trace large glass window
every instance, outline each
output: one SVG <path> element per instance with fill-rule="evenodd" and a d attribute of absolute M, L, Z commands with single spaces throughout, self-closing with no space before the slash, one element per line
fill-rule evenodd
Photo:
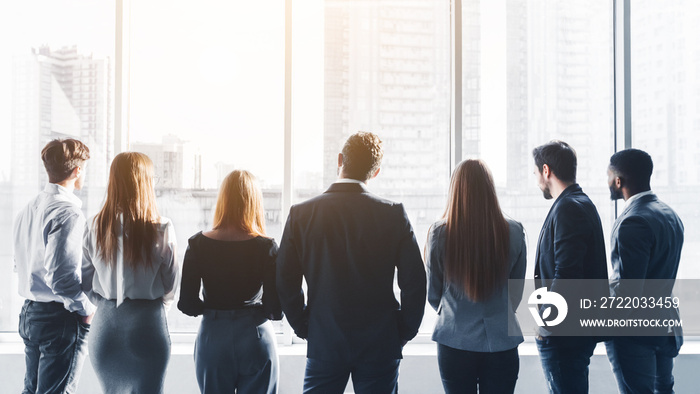
<path fill-rule="evenodd" d="M 218 187 L 224 176 L 234 168 L 251 170 L 263 186 L 268 234 L 279 241 L 284 223 L 284 118 L 285 34 L 284 1 L 236 3 L 167 1 L 131 2 L 128 27 L 129 83 L 125 92 L 129 117 L 121 133 L 129 149 L 145 152 L 154 160 L 159 181 L 157 190 L 160 212 L 174 221 L 181 259 L 190 235 L 210 227 Z M 360 130 L 375 131 L 385 141 L 385 157 L 380 176 L 368 184 L 371 192 L 404 203 L 422 248 L 430 225 L 442 216 L 450 176 L 451 55 L 450 0 L 363 1 L 345 0 L 309 0 L 292 4 L 292 63 L 292 203 L 299 202 L 323 192 L 336 179 L 336 158 L 347 135 Z M 610 1 L 462 0 L 462 69 L 461 136 L 462 158 L 482 157 L 494 171 L 503 212 L 524 224 L 528 237 L 528 276 L 532 276 L 536 239 L 551 202 L 543 199 L 533 177 L 532 148 L 555 138 L 569 142 L 578 152 L 578 181 L 597 205 L 607 235 L 614 218 L 614 206 L 609 200 L 605 170 L 613 148 L 613 100 L 612 5 Z M 7 142 L 0 150 L 0 183 L 2 191 L 0 234 L 11 234 L 14 216 L 47 182 L 38 153 L 49 139 L 71 135 L 86 140 L 92 152 L 86 189 L 79 193 L 87 216 L 95 214 L 102 204 L 108 169 L 115 152 L 113 128 L 115 2 L 29 0 L 5 6 L 0 18 L 0 133 Z M 656 164 L 651 187 L 680 214 L 687 228 L 680 275 L 688 278 L 698 274 L 690 262 L 700 257 L 700 213 L 693 199 L 700 187 L 700 46 L 695 22 L 700 16 L 700 6 L 689 0 L 663 2 L 640 0 L 632 3 L 632 145 L 650 152 Z M 0 248 L 0 331 L 15 331 L 21 302 L 12 268 L 12 237 L 6 236 Z M 193 332 L 199 322 L 174 311 L 169 314 L 171 330 Z M 428 306 L 421 332 L 430 332 L 435 318 Z"/>
<path fill-rule="evenodd" d="M 216 1 L 163 1 L 131 2 L 129 118 L 128 145 L 130 150 L 145 152 L 153 159 L 159 181 L 156 187 L 160 214 L 172 220 L 177 236 L 179 256 L 181 262 L 189 237 L 200 231 L 210 229 L 219 186 L 224 177 L 233 169 L 244 169 L 252 172 L 260 181 L 263 190 L 267 234 L 279 240 L 284 219 L 281 213 L 284 88 L 284 2 L 280 0 L 268 2 L 227 3 Z M 195 332 L 200 320 L 188 317 L 173 308 L 169 314 L 169 326 L 172 331 Z"/>
<path fill-rule="evenodd" d="M 531 152 L 533 148 L 554 139 L 566 141 L 576 150 L 578 157 L 577 181 L 597 206 L 606 234 L 615 218 L 607 189 L 606 172 L 608 160 L 613 151 L 613 79 L 612 6 L 609 0 L 588 1 L 504 0 L 489 1 L 463 0 L 462 57 L 463 67 L 462 108 L 463 158 L 483 158 L 493 172 L 502 208 L 505 214 L 523 223 L 528 237 L 528 278 L 533 276 L 536 244 L 541 226 L 552 202 L 544 199 L 532 174 L 535 167 Z"/>
<path fill-rule="evenodd" d="M 346 138 L 357 131 L 372 131 L 384 141 L 384 157 L 380 173 L 377 178 L 368 182 L 368 187 L 373 193 L 404 204 L 414 229 L 419 245 L 423 248 L 429 227 L 443 212 L 449 179 L 450 101 L 450 28 L 448 0 L 377 1 L 371 2 L 317 0 L 303 3 L 294 3 L 293 132 L 295 142 L 294 163 L 294 200 L 301 201 L 321 193 L 337 179 L 337 157 Z M 426 319 L 421 331 L 432 331 L 433 319 Z"/>
<path fill-rule="evenodd" d="M 697 196 L 700 190 L 700 93 L 700 2 L 677 0 L 662 2 L 639 0 L 631 4 L 631 45 L 632 147 L 645 150 L 652 156 L 654 167 L 651 183 L 652 190 L 678 213 L 685 226 L 685 236 L 678 276 L 684 278 L 697 278 L 700 274 L 700 268 L 695 264 L 700 258 L 700 210 L 697 203 Z"/>
<path fill-rule="evenodd" d="M 13 218 L 44 186 L 48 179 L 40 159 L 40 151 L 49 140 L 61 137 L 79 138 L 89 146 L 91 153 L 84 189 L 76 194 L 83 200 L 83 209 L 86 215 L 94 214 L 102 201 L 108 166 L 112 157 L 113 69 L 115 25 L 115 1 L 59 0 L 29 0 L 3 4 L 0 16 L 0 133 L 3 143 L 0 149 L 0 235 L 0 331 L 17 331 L 17 319 L 23 300 L 17 293 L 17 276 L 14 272 L 12 227 Z"/>

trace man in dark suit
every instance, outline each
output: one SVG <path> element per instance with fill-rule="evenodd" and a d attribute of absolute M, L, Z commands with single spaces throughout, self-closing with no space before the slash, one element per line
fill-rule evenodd
<path fill-rule="evenodd" d="M 575 152 L 567 143 L 560 141 L 553 141 L 532 150 L 536 168 L 534 172 L 538 180 L 538 185 L 546 199 L 555 199 L 542 227 L 537 246 L 535 266 L 535 278 L 537 288 L 544 286 L 551 292 L 566 293 L 565 284 L 560 280 L 577 279 L 607 279 L 607 268 L 605 246 L 601 222 L 595 206 L 576 182 L 577 157 Z M 590 336 L 567 337 L 550 335 L 542 329 L 536 339 L 544 372 L 551 393 L 575 394 L 588 392 L 588 366 L 598 338 Z"/>
<path fill-rule="evenodd" d="M 426 297 L 426 273 L 411 225 L 402 204 L 379 198 L 368 191 L 365 183 L 378 175 L 383 154 L 381 142 L 373 133 L 359 132 L 349 137 L 338 157 L 339 179 L 323 194 L 291 208 L 280 245 L 277 261 L 277 286 L 284 313 L 296 334 L 308 341 L 306 373 L 304 383 L 304 393 L 342 393 L 351 374 L 355 393 L 391 393 L 397 391 L 398 371 L 403 345 L 416 335 L 423 315 Z M 396 299 L 394 292 L 395 270 L 400 291 L 400 304 Z M 308 285 L 308 299 L 306 303 L 302 287 L 302 276 Z"/>
<path fill-rule="evenodd" d="M 613 226 L 611 241 L 612 289 L 613 296 L 670 296 L 678 269 L 684 237 L 684 227 L 678 215 L 667 205 L 659 200 L 650 188 L 650 179 L 653 169 L 652 159 L 646 152 L 635 149 L 627 149 L 616 153 L 611 157 L 608 169 L 608 180 L 612 200 L 624 199 L 625 207 Z M 682 344 L 682 332 L 679 326 L 663 330 L 659 336 L 616 337 L 605 344 L 621 393 L 672 393 L 674 381 L 672 372 L 673 360 Z M 639 285 L 644 279 L 663 279 L 644 286 Z M 677 308 L 670 311 L 677 317 Z"/>

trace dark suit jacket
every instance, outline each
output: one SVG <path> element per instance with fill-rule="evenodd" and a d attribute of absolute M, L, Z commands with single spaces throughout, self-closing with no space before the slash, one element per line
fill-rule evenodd
<path fill-rule="evenodd" d="M 607 281 L 608 277 L 605 244 L 601 222 L 596 207 L 578 184 L 573 184 L 565 189 L 553 204 L 544 222 L 538 241 L 535 264 L 535 279 L 537 288 L 545 286 L 551 291 L 558 293 L 570 301 L 581 295 L 581 282 L 577 282 L 577 287 L 572 287 L 572 282 L 567 283 L 560 280 L 579 279 L 602 279 L 589 288 L 583 284 L 587 296 L 593 299 L 608 295 Z M 557 334 L 566 332 L 569 325 L 574 325 L 578 322 L 574 308 L 570 305 L 568 318 L 561 325 L 546 329 L 550 332 L 540 329 L 540 335 L 545 336 L 551 332 Z M 579 343 L 578 337 L 560 337 L 551 339 L 564 346 Z M 594 335 L 592 329 L 588 335 Z M 603 340 L 597 337 L 593 340 Z"/>
<path fill-rule="evenodd" d="M 548 286 L 551 291 L 557 291 L 557 279 L 608 279 L 605 246 L 601 222 L 596 208 L 592 202 L 578 184 L 573 184 L 565 189 L 553 204 L 545 220 L 539 237 L 536 255 L 535 278 L 538 282 L 537 287 Z"/>
<path fill-rule="evenodd" d="M 669 206 L 662 202 L 653 193 L 636 198 L 623 211 L 614 224 L 611 236 L 612 292 L 614 296 L 670 296 L 679 266 L 681 251 L 684 239 L 684 227 L 679 217 Z M 665 279 L 669 281 L 658 281 L 645 288 L 637 285 L 638 281 L 622 286 L 618 283 L 620 279 Z M 682 342 L 682 329 L 673 327 L 678 348 Z M 657 343 L 661 338 L 648 337 L 638 337 L 642 342 Z M 668 318 L 676 318 L 677 310 L 668 310 L 673 314 Z"/>
<path fill-rule="evenodd" d="M 382 199 L 368 192 L 364 185 L 351 183 L 334 183 L 325 193 L 291 208 L 280 245 L 277 262 L 277 284 L 282 307 L 290 324 L 298 336 L 308 340 L 307 356 L 314 359 L 353 362 L 364 360 L 385 360 L 401 358 L 402 341 L 408 341 L 416 335 L 423 315 L 426 297 L 426 273 L 411 225 L 402 205 Z M 397 302 L 394 291 L 394 274 L 397 269 L 401 303 Z M 308 306 L 305 302 L 302 286 L 302 276 L 306 280 L 308 291 Z"/>

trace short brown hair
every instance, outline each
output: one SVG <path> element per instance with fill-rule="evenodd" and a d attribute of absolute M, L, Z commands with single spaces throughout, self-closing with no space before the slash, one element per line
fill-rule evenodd
<path fill-rule="evenodd" d="M 74 139 L 54 139 L 47 144 L 42 150 L 41 155 L 43 163 L 49 177 L 49 182 L 53 183 L 60 182 L 68 178 L 73 170 L 77 167 L 84 164 L 90 157 L 89 149 L 85 144 L 78 140 Z"/>
<path fill-rule="evenodd" d="M 342 163 L 345 176 L 354 179 L 365 181 L 371 178 L 372 174 L 379 168 L 383 157 L 383 153 L 382 142 L 377 135 L 370 132 L 357 132 L 349 137 L 342 148 L 343 161 Z"/>

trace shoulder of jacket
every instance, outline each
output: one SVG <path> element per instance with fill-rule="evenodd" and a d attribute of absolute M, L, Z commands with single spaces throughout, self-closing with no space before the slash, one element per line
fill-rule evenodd
<path fill-rule="evenodd" d="M 505 217 L 506 221 L 511 229 L 513 230 L 517 230 L 522 231 L 524 228 L 521 222 L 518 221 L 509 217 Z"/>

